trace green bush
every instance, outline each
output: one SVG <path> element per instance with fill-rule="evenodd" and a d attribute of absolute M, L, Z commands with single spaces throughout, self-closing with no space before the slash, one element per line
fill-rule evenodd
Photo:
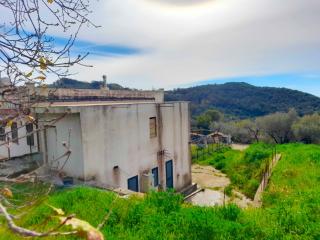
<path fill-rule="evenodd" d="M 243 152 L 235 150 L 233 150 L 229 147 L 222 147 L 210 155 L 206 156 L 203 160 L 201 157 L 198 163 L 206 165 L 207 164 L 211 165 L 222 172 L 227 174 L 230 179 L 233 186 L 237 188 L 249 197 L 253 198 L 261 180 L 264 169 L 267 162 L 271 160 L 271 157 L 273 148 L 271 145 L 258 143 L 260 144 L 253 144 L 247 149 Z"/>
<path fill-rule="evenodd" d="M 234 204 L 229 204 L 231 205 L 227 205 L 223 207 L 222 208 L 221 210 L 225 219 L 232 221 L 236 221 L 237 220 L 239 216 L 241 211 L 238 206 L 237 206 Z"/>
<path fill-rule="evenodd" d="M 221 170 L 225 168 L 226 164 L 225 162 L 219 162 L 215 165 L 216 169 Z"/>
<path fill-rule="evenodd" d="M 228 197 L 232 196 L 232 191 L 233 189 L 231 185 L 229 185 L 224 189 L 224 193 L 228 196 L 230 196 Z"/>

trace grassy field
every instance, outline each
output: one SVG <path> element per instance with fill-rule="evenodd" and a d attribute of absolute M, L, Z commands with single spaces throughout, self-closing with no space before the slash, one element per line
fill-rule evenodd
<path fill-rule="evenodd" d="M 128 199 L 117 199 L 113 206 L 113 211 L 107 223 L 102 231 L 106 239 L 224 239 L 316 239 L 320 239 L 320 146 L 314 145 L 290 144 L 277 147 L 283 156 L 272 175 L 271 180 L 263 199 L 263 207 L 259 209 L 250 209 L 242 210 L 233 205 L 222 207 L 197 207 L 182 203 L 181 196 L 168 192 L 151 193 L 144 199 L 135 197 Z M 46 218 L 54 212 L 47 204 L 63 209 L 67 214 L 75 213 L 77 217 L 86 220 L 94 226 L 98 225 L 110 207 L 115 195 L 111 193 L 100 190 L 84 187 L 80 187 L 68 190 L 57 191 L 35 207 L 30 209 L 30 213 L 17 222 L 23 226 L 44 231 L 42 224 Z M 249 161 L 257 153 L 251 153 L 254 149 L 265 148 L 260 146 L 252 146 L 248 151 L 241 153 L 235 151 L 225 150 L 220 154 L 231 160 L 222 168 L 228 173 L 237 166 L 236 162 Z M 11 234 L 4 226 L 0 224 L 0 239 L 21 239 L 15 235 Z M 52 227 L 56 220 L 51 218 L 48 225 Z M 79 239 L 77 236 L 57 239 Z M 249 166 L 259 169 L 255 164 Z M 2 218 L 0 222 L 4 223 Z"/>
<path fill-rule="evenodd" d="M 217 169 L 228 175 L 231 181 L 231 187 L 236 188 L 242 192 L 248 197 L 253 198 L 256 191 L 261 181 L 263 172 L 268 161 L 270 161 L 272 157 L 273 146 L 265 144 L 252 144 L 249 148 L 242 152 L 237 150 L 234 150 L 229 147 L 220 147 L 210 154 L 204 151 L 206 153 L 203 157 L 200 149 L 199 154 L 200 152 L 198 159 L 196 156 L 196 148 L 194 145 L 192 149 L 193 162 L 204 165 L 211 165 Z"/>

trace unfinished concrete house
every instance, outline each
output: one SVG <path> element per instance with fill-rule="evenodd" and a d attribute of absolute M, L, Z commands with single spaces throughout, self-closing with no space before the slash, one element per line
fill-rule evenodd
<path fill-rule="evenodd" d="M 43 160 L 54 169 L 61 170 L 65 176 L 69 176 L 87 182 L 92 182 L 103 187 L 126 189 L 139 192 L 146 192 L 152 189 L 166 188 L 174 188 L 178 191 L 182 190 L 191 185 L 191 161 L 189 151 L 189 140 L 190 128 L 188 102 L 164 102 L 164 91 L 125 91 L 119 90 L 115 91 L 106 89 L 95 90 L 73 89 L 56 89 L 53 93 L 45 89 L 30 87 L 30 94 L 39 96 L 42 100 L 33 106 L 33 113 L 39 121 L 36 128 L 45 130 L 39 132 L 34 138 L 33 143 L 36 147 L 31 151 L 37 151 L 42 154 Z M 24 149 L 23 155 L 31 149 L 29 139 L 24 142 L 20 141 L 20 149 Z M 60 158 L 66 151 L 66 145 L 71 151 L 71 155 L 67 158 Z M 9 149 L 19 155 L 18 151 L 9 145 Z M 60 119 L 53 123 L 51 119 Z M 29 131 L 25 126 L 24 131 Z"/>
<path fill-rule="evenodd" d="M 0 160 L 4 160 L 8 159 L 27 155 L 31 155 L 39 152 L 38 139 L 38 135 L 34 132 L 37 127 L 33 124 L 28 122 L 28 114 L 24 115 L 25 114 L 19 115 L 16 105 L 14 104 L 21 96 L 17 96 L 17 94 L 10 95 L 9 101 L 5 101 L 0 93 Z M 4 78 L 0 78 L 0 88 L 1 92 L 5 89 L 7 89 L 10 83 L 9 79 Z M 22 136 L 26 136 L 27 135 L 29 136 L 22 138 Z"/>

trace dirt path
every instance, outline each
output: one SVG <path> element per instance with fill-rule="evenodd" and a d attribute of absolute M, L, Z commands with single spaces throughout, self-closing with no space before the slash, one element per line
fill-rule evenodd
<path fill-rule="evenodd" d="M 231 148 L 235 150 L 243 151 L 247 149 L 250 145 L 246 144 L 231 144 Z"/>
<path fill-rule="evenodd" d="M 224 189 L 230 184 L 230 180 L 227 176 L 211 166 L 202 166 L 196 164 L 192 166 L 192 176 L 193 182 L 197 183 L 199 187 L 203 188 L 205 190 L 198 193 L 189 199 L 190 202 L 196 205 L 203 206 L 209 206 L 222 205 L 225 203 L 233 203 L 237 204 L 240 208 L 245 208 L 252 205 L 252 201 L 244 196 L 244 195 L 238 192 L 233 190 L 231 197 L 225 196 L 224 193 Z"/>
<path fill-rule="evenodd" d="M 195 165 L 192 165 L 192 178 L 193 182 L 197 183 L 200 187 L 205 188 L 212 188 L 216 189 L 220 188 L 224 188 L 230 184 L 230 181 L 228 177 L 224 174 L 214 168 L 210 166 L 202 166 L 197 164 L 193 164 Z"/>

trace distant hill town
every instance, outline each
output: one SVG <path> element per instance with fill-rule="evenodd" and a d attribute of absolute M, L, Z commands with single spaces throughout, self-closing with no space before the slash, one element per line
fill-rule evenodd
<path fill-rule="evenodd" d="M 228 115 L 238 118 L 251 118 L 265 115 L 276 112 L 283 112 L 287 111 L 291 108 L 295 108 L 300 115 L 308 114 L 320 111 L 320 98 L 310 94 L 285 88 L 265 87 L 258 87 L 245 83 L 232 83 L 203 85 L 189 88 L 180 88 L 165 92 L 165 101 L 180 101 L 182 100 L 191 102 L 191 111 L 193 116 L 199 115 L 209 109 L 216 109 Z M 91 89 L 99 89 L 104 82 L 100 81 L 84 82 L 76 80 L 65 78 L 52 84 L 51 87 Z M 112 90 L 129 89 L 115 83 L 106 84 Z"/>

